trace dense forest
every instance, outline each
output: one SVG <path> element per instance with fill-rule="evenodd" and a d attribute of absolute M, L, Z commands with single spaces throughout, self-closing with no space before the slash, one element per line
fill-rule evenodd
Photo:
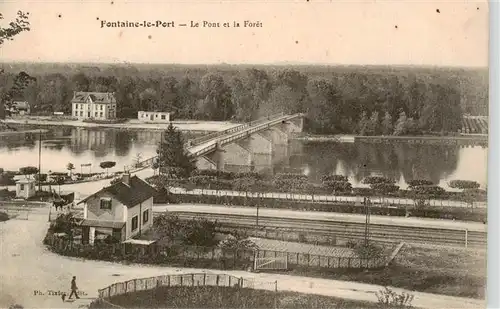
<path fill-rule="evenodd" d="M 307 114 L 307 124 L 309 132 L 322 134 L 355 133 L 367 135 L 386 134 L 402 135 L 429 132 L 455 132 L 460 128 L 463 114 L 488 115 L 488 69 L 387 67 L 333 66 L 250 66 L 122 65 L 36 64 L 3 64 L 4 73 L 0 77 L 0 97 L 4 103 L 13 100 L 27 100 L 31 105 L 33 113 L 42 115 L 60 111 L 70 114 L 73 91 L 84 91 L 115 92 L 117 98 L 118 118 L 136 118 L 138 110 L 152 110 L 171 111 L 177 119 L 229 120 L 246 121 L 281 111 L 288 113 L 303 112 Z"/>

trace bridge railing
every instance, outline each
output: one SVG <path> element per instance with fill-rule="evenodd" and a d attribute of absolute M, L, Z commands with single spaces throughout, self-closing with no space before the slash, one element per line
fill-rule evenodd
<path fill-rule="evenodd" d="M 186 149 L 191 147 L 196 146 L 209 141 L 225 135 L 243 131 L 249 128 L 259 126 L 260 124 L 264 124 L 284 117 L 286 115 L 282 112 L 265 117 L 228 129 L 221 131 L 215 132 L 189 141 L 183 144 Z M 207 146 L 203 148 L 191 153 L 192 155 L 196 157 L 202 154 L 210 151 L 216 148 L 218 144 L 214 143 Z M 219 140 L 218 142 L 226 143 L 233 140 L 237 139 L 241 137 L 240 135 L 236 136 L 232 136 Z M 143 161 L 145 164 L 148 160 L 148 164 L 152 164 L 157 156 Z M 260 127 L 256 127 L 254 131 L 260 130 Z M 290 115 L 290 117 L 294 117 L 296 115 Z M 247 134 L 247 132 L 243 134 Z"/>
<path fill-rule="evenodd" d="M 246 126 L 239 130 L 238 131 L 246 131 L 238 134 L 228 136 L 220 139 L 215 143 L 207 145 L 207 146 L 192 153 L 194 156 L 198 156 L 204 154 L 213 150 L 217 147 L 217 143 L 224 144 L 226 144 L 239 139 L 245 136 L 261 130 L 263 126 L 268 126 L 277 120 L 287 120 L 303 114 L 295 114 L 286 116 L 282 113 L 275 115 L 257 120 L 244 125 Z M 233 131 L 227 133 L 233 133 L 237 131 Z"/>
<path fill-rule="evenodd" d="M 253 121 L 234 127 L 221 131 L 216 132 L 188 141 L 185 145 L 189 147 L 195 146 L 214 139 L 218 137 L 237 132 L 241 131 L 247 128 L 255 125 L 260 123 L 264 123 L 270 120 L 273 120 L 284 116 L 284 112 L 275 114 Z"/>

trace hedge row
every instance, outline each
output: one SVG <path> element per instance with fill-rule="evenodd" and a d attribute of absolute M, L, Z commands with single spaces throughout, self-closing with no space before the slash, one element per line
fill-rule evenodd
<path fill-rule="evenodd" d="M 181 187 L 188 189 L 194 189 L 231 190 L 240 191 L 238 187 L 238 182 L 236 178 L 231 180 L 218 178 L 212 175 L 198 175 L 185 179 L 176 179 L 168 180 L 168 186 Z M 291 192 L 287 187 L 280 187 L 272 181 L 264 180 L 257 180 L 252 186 L 250 192 L 260 192 L 264 193 L 273 192 L 283 193 L 306 194 L 331 195 L 333 190 L 324 186 L 307 183 L 304 187 L 299 190 L 294 190 Z M 345 192 L 338 192 L 338 195 L 347 196 L 372 196 L 375 194 L 373 189 L 362 187 L 355 187 Z M 429 198 L 447 200 L 453 200 L 460 201 L 464 200 L 464 193 L 460 192 L 451 192 L 445 191 L 436 196 L 429 196 Z M 384 197 L 403 198 L 413 198 L 414 192 L 407 190 L 397 190 L 396 192 L 385 194 Z M 474 199 L 476 201 L 486 201 L 486 193 Z M 145 179 L 150 183 L 156 176 Z"/>
<path fill-rule="evenodd" d="M 269 198 L 264 199 L 251 197 L 225 196 L 193 195 L 171 194 L 163 198 L 171 203 L 196 203 L 209 204 L 259 206 L 261 207 L 309 211 L 316 211 L 357 214 L 365 214 L 364 207 L 346 203 L 317 203 L 301 201 L 297 201 Z M 457 207 L 420 207 L 418 208 L 408 207 L 408 212 L 410 216 L 417 217 L 443 219 L 450 219 L 481 222 L 486 222 L 486 213 L 485 209 L 472 209 Z M 378 206 L 374 206 L 370 208 L 371 215 L 402 216 L 406 216 L 406 209 L 402 207 L 400 208 Z"/>

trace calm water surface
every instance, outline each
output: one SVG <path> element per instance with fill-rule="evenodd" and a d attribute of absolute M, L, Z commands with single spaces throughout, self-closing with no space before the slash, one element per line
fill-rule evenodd
<path fill-rule="evenodd" d="M 477 180 L 483 188 L 487 185 L 487 147 L 462 145 L 422 144 L 412 144 L 400 142 L 390 144 L 354 143 L 305 143 L 293 140 L 285 157 L 269 169 L 275 172 L 298 172 L 306 174 L 314 181 L 320 181 L 321 175 L 328 173 L 335 173 L 349 176 L 354 185 L 358 185 L 362 178 L 371 175 L 381 175 L 396 179 L 401 187 L 405 187 L 405 179 L 429 179 L 446 188 L 448 180 L 457 179 Z M 161 133 L 152 131 L 122 131 L 114 129 L 67 128 L 57 127 L 52 129 L 52 135 L 42 142 L 42 172 L 53 171 L 65 171 L 65 166 L 70 162 L 74 164 L 77 172 L 101 171 L 99 163 L 105 161 L 116 161 L 116 167 L 111 170 L 122 170 L 125 165 L 130 165 L 138 158 L 146 159 L 155 155 Z M 15 170 L 28 165 L 38 166 L 38 141 L 22 139 L 15 141 L 0 141 L 0 166 L 6 170 Z M 91 167 L 81 167 L 81 165 L 91 163 Z"/>

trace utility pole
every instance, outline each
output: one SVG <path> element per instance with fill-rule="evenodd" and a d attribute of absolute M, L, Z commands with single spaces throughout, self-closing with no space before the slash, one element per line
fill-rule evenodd
<path fill-rule="evenodd" d="M 257 200 L 256 211 L 256 226 L 260 225 L 259 224 L 259 205 L 261 201 L 260 194 L 260 192 L 257 193 L 259 197 Z"/>
<path fill-rule="evenodd" d="M 160 133 L 160 145 L 159 150 L 160 150 L 158 154 L 157 160 L 158 172 L 158 176 L 161 176 L 161 167 L 162 163 L 161 160 L 163 149 L 163 136 L 164 132 L 163 129 Z"/>
<path fill-rule="evenodd" d="M 42 135 L 42 131 L 40 128 L 39 135 L 39 151 L 38 174 L 38 190 L 41 191 L 41 153 Z"/>
<path fill-rule="evenodd" d="M 370 206 L 371 202 L 369 198 L 365 198 L 364 200 L 365 208 L 365 238 L 364 243 L 366 248 L 367 247 L 369 242 L 369 233 L 370 215 Z"/>

